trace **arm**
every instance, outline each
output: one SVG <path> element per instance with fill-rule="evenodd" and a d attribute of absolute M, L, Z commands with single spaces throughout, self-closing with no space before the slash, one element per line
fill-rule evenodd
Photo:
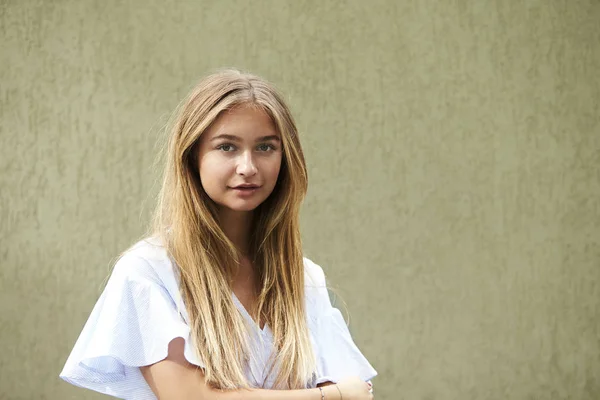
<path fill-rule="evenodd" d="M 223 391 L 210 388 L 204 381 L 204 375 L 201 369 L 187 362 L 184 356 L 184 341 L 181 337 L 170 342 L 168 348 L 168 356 L 160 362 L 140 368 L 142 374 L 152 390 L 159 399 L 164 400 L 301 400 L 321 400 L 321 391 L 316 388 L 311 389 L 289 390 L 244 389 Z M 340 395 L 337 388 L 330 382 L 322 384 L 326 400 L 340 400 Z M 352 390 L 346 393 L 343 387 L 344 399 L 349 400 L 353 398 L 362 399 L 362 397 L 352 397 Z"/>

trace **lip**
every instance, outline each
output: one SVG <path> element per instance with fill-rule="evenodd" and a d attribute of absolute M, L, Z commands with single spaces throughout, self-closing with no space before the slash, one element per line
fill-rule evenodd
<path fill-rule="evenodd" d="M 233 187 L 232 189 L 236 196 L 238 196 L 242 198 L 250 198 L 254 196 L 254 194 L 258 193 L 260 186 L 252 185 L 239 185 L 241 186 Z"/>
<path fill-rule="evenodd" d="M 235 189 L 239 189 L 244 190 L 257 189 L 261 186 L 257 185 L 251 184 L 243 184 L 232 188 Z"/>

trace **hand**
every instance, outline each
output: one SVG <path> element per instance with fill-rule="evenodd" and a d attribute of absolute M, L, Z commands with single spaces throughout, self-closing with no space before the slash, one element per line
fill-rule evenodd
<path fill-rule="evenodd" d="M 341 393 L 344 400 L 370 400 L 374 399 L 373 395 L 370 391 L 371 385 L 358 377 L 353 377 L 340 380 L 337 385 Z"/>

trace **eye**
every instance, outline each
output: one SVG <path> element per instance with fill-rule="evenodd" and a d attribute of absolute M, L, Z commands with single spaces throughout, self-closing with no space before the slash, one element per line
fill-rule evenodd
<path fill-rule="evenodd" d="M 235 148 L 236 147 L 231 144 L 227 144 L 226 142 L 226 144 L 222 144 L 216 147 L 219 150 L 221 150 L 225 152 L 230 152 L 234 150 Z"/>
<path fill-rule="evenodd" d="M 269 144 L 262 144 L 257 147 L 257 149 L 260 151 L 265 151 L 276 150 L 276 149 L 273 145 Z"/>

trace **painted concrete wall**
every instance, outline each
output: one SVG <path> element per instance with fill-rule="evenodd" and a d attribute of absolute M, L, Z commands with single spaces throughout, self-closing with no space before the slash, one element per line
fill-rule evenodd
<path fill-rule="evenodd" d="M 324 267 L 331 283 L 346 301 L 355 340 L 380 374 L 375 383 L 377 399 L 597 399 L 600 395 L 600 5 L 596 0 L 364 1 L 78 1 L 4 0 L 0 5 L 0 399 L 97 399 L 101 397 L 60 382 L 57 376 L 102 287 L 113 259 L 142 233 L 157 189 L 154 162 L 161 129 L 174 106 L 201 76 L 221 66 L 236 66 L 265 76 L 283 89 L 297 118 L 310 172 L 309 194 L 302 213 L 305 253 Z"/>

